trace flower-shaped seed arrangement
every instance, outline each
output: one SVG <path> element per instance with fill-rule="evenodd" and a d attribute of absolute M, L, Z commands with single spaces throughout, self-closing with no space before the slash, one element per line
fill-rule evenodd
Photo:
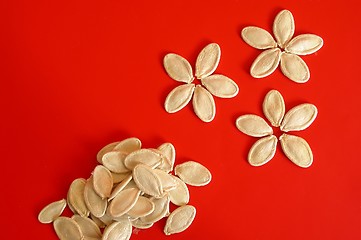
<path fill-rule="evenodd" d="M 271 90 L 265 97 L 263 104 L 263 110 L 264 114 L 273 127 L 280 127 L 281 131 L 286 132 L 303 130 L 310 126 L 317 116 L 317 108 L 312 104 L 301 104 L 291 109 L 285 114 L 285 104 L 282 96 L 277 90 Z M 277 137 L 273 135 L 273 130 L 264 119 L 256 115 L 250 114 L 237 117 L 236 124 L 237 128 L 242 132 L 250 136 L 262 138 L 255 142 L 249 151 L 248 158 L 249 163 L 254 166 L 260 166 L 271 160 L 275 155 L 277 143 Z M 283 152 L 293 163 L 301 167 L 306 168 L 312 164 L 313 160 L 313 155 L 310 146 L 303 138 L 284 133 L 279 138 Z"/>
<path fill-rule="evenodd" d="M 295 27 L 294 20 L 291 12 L 287 10 L 282 10 L 276 17 L 273 24 L 273 32 L 276 40 L 274 40 L 270 33 L 263 29 L 255 26 L 250 26 L 243 29 L 241 34 L 244 41 L 251 46 L 258 49 L 266 49 L 254 60 L 249 73 L 256 78 L 263 78 L 273 73 L 280 63 L 281 69 L 284 75 L 293 81 L 299 83 L 304 83 L 308 81 L 310 77 L 310 73 L 307 64 L 297 55 L 306 55 L 314 53 L 320 49 L 323 45 L 323 39 L 317 35 L 311 34 L 302 34 L 293 38 Z"/>
<path fill-rule="evenodd" d="M 221 52 L 219 45 L 215 43 L 211 43 L 204 48 L 199 54 L 196 61 L 195 70 L 195 77 L 201 81 L 201 85 L 197 85 L 193 83 L 194 78 L 192 68 L 189 62 L 184 58 L 179 55 L 172 53 L 167 54 L 164 58 L 164 66 L 167 73 L 170 77 L 176 81 L 183 82 L 184 84 L 173 89 L 168 95 L 164 103 L 165 110 L 169 113 L 174 113 L 182 109 L 189 103 L 193 95 L 193 109 L 197 116 L 204 122 L 210 122 L 214 119 L 216 111 L 214 99 L 212 95 L 223 98 L 232 98 L 238 94 L 239 89 L 236 83 L 226 76 L 218 74 L 213 74 L 219 64 Z"/>

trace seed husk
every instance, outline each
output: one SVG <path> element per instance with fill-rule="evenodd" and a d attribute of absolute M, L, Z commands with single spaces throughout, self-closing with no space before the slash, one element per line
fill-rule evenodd
<path fill-rule="evenodd" d="M 255 77 L 256 78 L 262 78 L 268 76 L 273 73 L 278 66 L 280 61 L 281 55 L 281 50 L 278 48 L 271 48 L 273 49 L 266 50 L 261 53 L 254 61 L 251 66 L 250 71 L 251 76 Z"/>
<path fill-rule="evenodd" d="M 197 85 L 195 88 L 192 105 L 193 103 L 193 108 L 195 113 L 202 121 L 207 122 L 211 122 L 214 118 L 216 113 L 216 109 L 214 99 L 212 95 L 205 89 L 200 85 Z"/>
<path fill-rule="evenodd" d="M 284 116 L 285 112 L 285 105 L 284 100 L 281 94 L 276 90 L 272 90 L 267 93 L 267 94 L 264 99 L 263 104 L 263 111 L 266 117 L 270 122 L 272 126 L 277 127 L 279 127 Z"/>
<path fill-rule="evenodd" d="M 112 190 L 112 192 L 108 199 L 108 201 L 110 201 L 120 193 L 129 183 L 132 179 L 132 174 L 128 174 L 128 176 Z"/>
<path fill-rule="evenodd" d="M 102 163 L 102 158 L 104 154 L 108 152 L 113 150 L 116 145 L 120 143 L 118 142 L 114 142 L 112 143 L 111 143 L 105 146 L 98 152 L 96 157 L 98 162 L 101 163 Z"/>
<path fill-rule="evenodd" d="M 61 200 L 53 202 L 44 207 L 40 212 L 38 216 L 38 220 L 42 223 L 47 224 L 45 223 L 50 223 L 52 222 L 60 216 L 64 210 L 67 204 L 65 199 L 61 199 Z"/>
<path fill-rule="evenodd" d="M 284 48 L 287 43 L 292 39 L 295 29 L 294 19 L 292 14 L 291 12 L 287 10 L 282 10 L 284 11 L 279 12 L 277 16 L 275 18 L 273 25 L 273 31 L 278 44 L 281 48 Z"/>
<path fill-rule="evenodd" d="M 313 161 L 313 156 L 312 151 L 307 141 L 300 137 L 292 135 L 287 134 L 283 134 L 280 138 L 281 146 L 285 154 L 292 162 L 298 166 L 305 168 L 310 167 Z"/>
<path fill-rule="evenodd" d="M 302 104 L 295 107 L 288 111 L 285 116 L 282 122 L 280 129 L 285 132 L 292 131 L 298 131 L 303 130 L 310 126 L 317 116 L 318 110 L 317 112 L 317 108 L 315 105 L 306 103 L 307 104 Z"/>
<path fill-rule="evenodd" d="M 82 240 L 84 237 L 78 224 L 73 219 L 66 217 L 60 217 L 56 219 L 55 219 L 53 223 L 54 229 L 59 239 L 64 240 Z"/>
<path fill-rule="evenodd" d="M 164 228 L 164 234 L 169 235 L 181 232 L 185 230 L 190 226 L 194 219 L 196 214 L 196 208 L 190 205 L 185 205 L 180 207 L 179 207 L 171 213 L 166 222 L 166 224 Z"/>
<path fill-rule="evenodd" d="M 84 197 L 86 205 L 90 212 L 95 216 L 99 218 L 103 216 L 104 215 L 107 208 L 107 201 L 106 199 L 102 199 L 95 191 L 93 187 L 93 177 L 90 177 L 87 181 L 84 191 Z"/>
<path fill-rule="evenodd" d="M 153 212 L 148 215 L 145 216 L 140 218 L 141 221 L 146 224 L 150 224 L 156 222 L 166 216 L 169 212 L 169 208 L 170 198 L 168 195 L 164 195 L 164 196 L 160 198 L 156 198 L 152 197 L 150 199 L 154 204 L 154 208 Z"/>
<path fill-rule="evenodd" d="M 294 54 L 283 52 L 281 55 L 281 70 L 283 74 L 291 80 L 297 83 L 304 83 L 308 81 L 310 77 L 310 72 L 306 63 L 298 56 Z"/>
<path fill-rule="evenodd" d="M 166 160 L 161 163 L 157 168 L 162 170 L 168 173 L 173 170 L 175 161 L 176 152 L 174 147 L 173 144 L 169 143 L 164 143 L 157 148 L 160 152 L 166 159 Z"/>
<path fill-rule="evenodd" d="M 148 198 L 141 196 L 140 195 L 137 201 L 133 207 L 129 210 L 127 214 L 131 217 L 134 218 L 144 217 L 144 216 L 148 215 L 154 211 L 155 206 L 153 202 Z"/>
<path fill-rule="evenodd" d="M 177 112 L 185 107 L 190 101 L 192 97 L 195 88 L 195 84 L 187 84 L 181 85 L 175 88 L 170 92 L 166 98 L 164 105 L 165 109 L 168 113 L 173 113 Z"/>
<path fill-rule="evenodd" d="M 94 221 L 89 218 L 80 216 L 81 215 L 73 215 L 72 218 L 79 226 L 83 235 L 86 237 L 95 238 L 101 238 L 102 235 L 100 230 L 98 226 Z"/>
<path fill-rule="evenodd" d="M 189 62 L 184 58 L 177 54 L 171 53 L 169 53 L 164 57 L 163 62 L 164 67 L 168 75 L 173 79 L 180 82 L 188 83 L 192 82 L 193 78 L 193 73 L 192 68 Z"/>
<path fill-rule="evenodd" d="M 129 138 L 128 138 L 120 142 L 115 146 L 113 150 L 116 151 L 123 152 L 121 153 L 129 154 L 134 151 L 141 149 L 141 144 L 142 146 L 140 139 L 133 137 Z"/>
<path fill-rule="evenodd" d="M 251 46 L 258 49 L 267 49 L 277 47 L 277 44 L 269 32 L 263 29 L 258 27 L 251 26 L 249 27 L 245 27 L 242 31 L 241 35 L 244 41 Z"/>
<path fill-rule="evenodd" d="M 297 55 L 306 55 L 311 54 L 319 50 L 323 45 L 323 39 L 320 37 L 316 35 L 312 34 L 302 34 L 297 36 L 290 41 L 285 48 L 286 51 Z"/>
<path fill-rule="evenodd" d="M 253 114 L 247 114 L 241 116 L 237 118 L 236 123 L 236 127 L 242 132 L 250 136 L 257 137 L 261 137 L 273 134 L 273 130 L 272 129 L 263 118 Z"/>
<path fill-rule="evenodd" d="M 219 63 L 220 59 L 221 51 L 219 45 L 215 43 L 210 43 L 212 44 L 209 44 L 204 48 L 202 50 L 199 54 L 196 61 L 195 70 L 195 75 L 198 79 L 202 79 L 212 74 L 216 69 Z"/>
<path fill-rule="evenodd" d="M 96 193 L 103 199 L 109 197 L 112 190 L 113 184 L 113 179 L 111 174 L 109 170 L 103 166 L 102 165 L 98 165 L 94 170 L 93 175 L 93 187 Z"/>
<path fill-rule="evenodd" d="M 176 175 L 183 181 L 188 184 L 192 186 L 204 186 L 208 184 L 211 180 L 212 176 L 209 170 L 205 167 L 199 163 L 194 161 L 188 161 L 181 164 L 180 164 L 175 167 L 175 175 Z"/>
<path fill-rule="evenodd" d="M 132 232 L 132 226 L 129 220 L 125 219 L 122 221 L 118 221 L 113 223 L 107 227 L 104 231 L 102 240 L 129 240 L 131 236 Z"/>
<path fill-rule="evenodd" d="M 108 210 L 109 215 L 113 217 L 119 217 L 128 212 L 136 203 L 139 197 L 140 193 L 139 189 L 134 188 L 130 188 L 122 191 L 111 201 Z"/>
<path fill-rule="evenodd" d="M 234 97 L 238 94 L 239 90 L 238 85 L 231 79 L 223 75 L 219 74 L 214 74 L 212 75 L 207 77 L 203 79 L 202 78 L 202 83 L 206 88 L 209 92 L 211 92 L 214 96 L 222 98 L 230 98 Z"/>
<path fill-rule="evenodd" d="M 103 155 L 102 162 L 104 166 L 112 172 L 117 173 L 128 173 L 130 170 L 125 167 L 124 162 L 125 159 L 128 154 L 123 152 L 117 151 L 111 151 Z"/>
<path fill-rule="evenodd" d="M 177 183 L 177 187 L 176 188 L 169 191 L 168 194 L 170 197 L 170 201 L 174 204 L 178 206 L 180 206 L 188 204 L 190 196 L 189 197 L 189 192 L 188 188 L 184 182 L 180 179 L 178 177 L 172 176 Z"/>
<path fill-rule="evenodd" d="M 84 197 L 84 191 L 86 183 L 86 180 L 82 178 L 78 178 L 73 181 L 70 186 L 68 191 L 67 200 L 69 206 L 73 212 L 85 217 L 89 216 L 89 211 L 86 205 Z"/>
<path fill-rule="evenodd" d="M 134 168 L 133 173 L 133 179 L 140 190 L 145 193 L 149 195 L 153 196 L 157 198 L 161 197 L 163 194 L 163 188 L 161 182 L 161 181 L 156 173 L 148 166 L 143 164 L 139 164 Z"/>
<path fill-rule="evenodd" d="M 260 166 L 266 163 L 271 160 L 274 156 L 276 151 L 277 142 L 277 138 L 273 135 L 269 136 L 267 136 L 260 139 L 254 143 L 250 150 L 248 155 L 248 159 L 249 163 L 253 166 Z"/>
<path fill-rule="evenodd" d="M 163 158 L 162 155 L 150 149 L 141 149 L 131 153 L 125 158 L 124 163 L 127 168 L 131 170 L 132 170 L 139 164 L 143 164 L 152 167 L 158 166 L 162 162 Z"/>
<path fill-rule="evenodd" d="M 176 188 L 177 184 L 178 184 L 171 175 L 159 169 L 153 169 L 154 173 L 156 173 L 159 178 L 160 179 L 163 190 L 164 191 L 169 191 Z"/>

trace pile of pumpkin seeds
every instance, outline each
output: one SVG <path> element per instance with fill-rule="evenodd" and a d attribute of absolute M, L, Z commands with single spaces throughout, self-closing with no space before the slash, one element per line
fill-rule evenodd
<path fill-rule="evenodd" d="M 168 217 L 163 231 L 167 235 L 181 232 L 189 227 L 195 218 L 196 208 L 188 204 L 189 200 L 189 191 L 186 184 L 193 186 L 203 186 L 211 182 L 211 174 L 209 170 L 199 163 L 192 161 L 185 162 L 174 167 L 175 159 L 175 147 L 170 143 L 164 143 L 156 149 L 141 148 L 141 141 L 135 137 L 116 142 L 107 145 L 98 152 L 97 157 L 98 164 L 88 179 L 78 178 L 71 183 L 67 196 L 67 200 L 64 199 L 51 203 L 41 210 L 37 219 L 42 223 L 53 223 L 56 234 L 62 240 L 112 240 L 119 239 L 123 240 L 130 239 L 133 227 L 139 229 L 148 229 L 156 222 L 163 218 Z M 71 218 L 61 216 L 67 205 L 74 214 Z M 170 202 L 178 207 L 170 214 Z M 171 175 L 173 170 L 175 175 Z"/>

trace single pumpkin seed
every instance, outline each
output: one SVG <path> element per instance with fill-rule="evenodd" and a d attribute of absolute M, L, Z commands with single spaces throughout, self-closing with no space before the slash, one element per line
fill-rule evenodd
<path fill-rule="evenodd" d="M 277 138 L 273 135 L 269 136 L 267 136 L 260 139 L 254 143 L 250 150 L 248 155 L 248 159 L 249 163 L 253 166 L 260 166 L 266 163 L 271 160 L 274 156 L 276 151 L 277 142 Z"/>
<path fill-rule="evenodd" d="M 202 50 L 199 54 L 196 61 L 195 70 L 195 75 L 198 79 L 202 79 L 212 74 L 216 69 L 219 63 L 221 53 L 219 45 L 215 43 L 210 43 L 212 44 L 209 44 L 204 48 Z"/>
<path fill-rule="evenodd" d="M 113 179 L 111 174 L 109 170 L 103 166 L 102 165 L 98 165 L 94 170 L 93 175 L 93 187 L 96 193 L 103 199 L 109 197 L 111 193 L 113 185 Z"/>
<path fill-rule="evenodd" d="M 195 88 L 193 100 L 193 108 L 195 113 L 202 121 L 207 122 L 211 122 L 214 118 L 216 113 L 216 109 L 214 99 L 212 95 L 204 88 L 200 85 L 197 85 Z"/>
<path fill-rule="evenodd" d="M 104 154 L 108 152 L 113 150 L 116 145 L 120 143 L 118 142 L 114 142 L 109 144 L 108 144 L 105 146 L 98 152 L 96 157 L 98 162 L 101 163 L 102 163 L 102 158 Z"/>
<path fill-rule="evenodd" d="M 108 197 L 108 201 L 110 201 L 120 193 L 128 184 L 132 179 L 132 174 L 128 174 L 128 176 L 112 190 L 112 192 L 109 198 Z"/>
<path fill-rule="evenodd" d="M 176 153 L 173 144 L 169 143 L 164 143 L 157 148 L 166 159 L 166 160 L 161 163 L 157 168 L 163 170 L 168 173 L 173 170 L 175 161 Z"/>
<path fill-rule="evenodd" d="M 262 78 L 267 76 L 273 73 L 278 66 L 280 61 L 281 55 L 281 50 L 278 48 L 271 48 L 273 49 L 266 50 L 261 53 L 254 61 L 251 66 L 250 71 L 251 76 L 255 77 L 256 78 Z"/>
<path fill-rule="evenodd" d="M 310 77 L 310 73 L 307 64 L 298 56 L 294 54 L 283 52 L 281 55 L 281 70 L 283 74 L 291 80 L 297 83 L 304 83 L 308 81 Z"/>
<path fill-rule="evenodd" d="M 131 217 L 134 218 L 144 217 L 144 216 L 148 215 L 154 211 L 155 206 L 153 202 L 147 198 L 140 195 L 137 201 L 133 207 L 129 210 L 127 214 Z"/>
<path fill-rule="evenodd" d="M 273 130 L 272 129 L 263 118 L 253 114 L 247 114 L 241 116 L 237 118 L 236 123 L 237 128 L 242 132 L 250 136 L 257 137 L 261 137 L 273 134 Z"/>
<path fill-rule="evenodd" d="M 102 240 L 126 240 L 130 239 L 132 232 L 132 226 L 129 220 L 124 220 L 122 221 L 114 222 L 105 229 L 103 235 Z"/>
<path fill-rule="evenodd" d="M 84 197 L 84 191 L 86 183 L 86 180 L 82 178 L 78 178 L 73 181 L 70 186 L 68 191 L 67 198 L 68 204 L 70 208 L 71 208 L 73 212 L 85 217 L 89 216 L 89 211 L 86 205 Z"/>
<path fill-rule="evenodd" d="M 158 221 L 159 220 L 166 216 L 169 212 L 169 208 L 170 198 L 168 195 L 164 195 L 164 196 L 160 198 L 156 198 L 152 197 L 150 199 L 154 204 L 154 211 L 148 215 L 145 216 L 140 218 L 141 221 L 146 224 L 151 224 Z"/>
<path fill-rule="evenodd" d="M 188 161 L 183 163 L 176 166 L 175 169 L 175 175 L 176 175 L 182 180 L 186 183 L 193 186 L 203 186 L 208 184 L 211 180 L 212 176 L 209 170 L 198 162 L 190 161 Z"/>
<path fill-rule="evenodd" d="M 195 84 L 184 84 L 179 86 L 175 88 L 170 92 L 166 98 L 164 105 L 165 109 L 168 113 L 173 113 L 177 112 L 185 107 L 190 101 L 192 97 L 195 88 Z"/>
<path fill-rule="evenodd" d="M 163 64 L 166 71 L 169 76 L 173 79 L 180 82 L 188 83 L 192 82 L 193 78 L 194 78 L 193 75 L 192 68 L 189 62 L 184 58 L 179 55 L 172 53 L 170 53 L 165 56 L 163 60 Z"/>
<path fill-rule="evenodd" d="M 281 146 L 285 154 L 292 162 L 301 167 L 305 168 L 310 167 L 313 161 L 313 156 L 312 151 L 308 143 L 303 138 L 296 136 L 287 134 L 283 134 L 280 138 Z"/>
<path fill-rule="evenodd" d="M 287 10 L 282 10 L 284 11 L 279 12 L 277 16 L 275 18 L 273 25 L 273 32 L 277 41 L 278 45 L 282 48 L 284 48 L 288 42 L 292 39 L 295 29 L 294 19 L 292 14 L 291 12 Z"/>
<path fill-rule="evenodd" d="M 284 116 L 285 112 L 285 105 L 284 100 L 281 94 L 276 90 L 272 90 L 267 93 L 267 94 L 264 99 L 263 104 L 263 111 L 266 117 L 274 127 L 279 127 Z"/>
<path fill-rule="evenodd" d="M 239 90 L 238 85 L 231 79 L 223 75 L 218 74 L 214 74 L 214 75 L 209 76 L 201 80 L 202 83 L 210 93 L 217 97 L 224 98 L 230 98 L 234 97 L 238 94 Z"/>
<path fill-rule="evenodd" d="M 120 142 L 115 146 L 113 150 L 122 152 L 126 154 L 128 154 L 134 151 L 141 149 L 141 144 L 142 146 L 140 139 L 133 137 L 129 138 L 128 138 Z"/>
<path fill-rule="evenodd" d="M 310 126 L 317 116 L 318 111 L 316 106 L 312 104 L 309 104 L 305 103 L 307 104 L 302 104 L 295 107 L 288 111 L 285 116 L 282 122 L 280 129 L 285 132 L 292 131 L 298 131 L 303 130 Z"/>
<path fill-rule="evenodd" d="M 169 191 L 176 188 L 178 183 L 174 179 L 172 176 L 173 175 L 168 174 L 165 172 L 159 169 L 153 169 L 154 173 L 156 173 L 159 178 L 160 179 L 163 190 L 164 191 Z"/>
<path fill-rule="evenodd" d="M 251 46 L 258 49 L 265 49 L 277 47 L 277 44 L 273 38 L 270 33 L 263 29 L 258 27 L 251 26 L 249 27 L 245 27 L 242 31 L 241 35 L 244 41 Z"/>
<path fill-rule="evenodd" d="M 87 181 L 87 182 L 84 189 L 84 197 L 86 205 L 90 212 L 95 216 L 99 218 L 103 216 L 104 215 L 107 208 L 107 201 L 106 199 L 102 199 L 95 191 L 93 187 L 93 176 L 91 176 Z"/>
<path fill-rule="evenodd" d="M 125 167 L 124 162 L 125 159 L 128 154 L 118 151 L 111 151 L 103 155 L 102 162 L 104 166 L 112 172 L 117 173 L 128 173 L 130 170 Z"/>
<path fill-rule="evenodd" d="M 83 235 L 79 226 L 76 222 L 76 221 L 70 218 L 66 217 L 60 217 L 56 219 L 55 219 L 53 223 L 54 229 L 59 239 L 64 240 L 82 240 L 84 239 L 84 235 Z"/>
<path fill-rule="evenodd" d="M 109 215 L 113 217 L 119 217 L 128 212 L 136 203 L 139 197 L 140 193 L 139 189 L 134 188 L 130 188 L 122 191 L 111 201 L 107 211 L 108 211 Z"/>
<path fill-rule="evenodd" d="M 132 170 L 139 164 L 144 164 L 148 166 L 153 167 L 157 166 L 161 163 L 163 158 L 162 155 L 150 149 L 141 149 L 131 153 L 125 158 L 124 163 L 127 168 L 131 170 Z"/>
<path fill-rule="evenodd" d="M 167 236 L 172 234 L 181 232 L 185 230 L 190 226 L 194 219 L 196 214 L 196 208 L 190 205 L 185 205 L 180 207 L 179 207 L 171 213 L 166 222 L 166 224 L 164 228 L 164 232 Z"/>
<path fill-rule="evenodd" d="M 319 50 L 323 45 L 323 39 L 320 37 L 316 35 L 312 34 L 302 34 L 297 36 L 290 41 L 285 48 L 287 52 L 299 55 L 306 55 L 311 54 Z"/>
<path fill-rule="evenodd" d="M 137 220 L 131 221 L 132 226 L 139 229 L 147 229 L 153 226 L 153 223 L 144 223 L 139 219 L 135 219 Z"/>
<path fill-rule="evenodd" d="M 169 191 L 168 194 L 172 203 L 178 206 L 180 206 L 188 204 L 189 200 L 190 197 L 188 188 L 184 182 L 180 179 L 178 177 L 172 176 L 177 183 L 177 184 L 176 188 Z"/>
<path fill-rule="evenodd" d="M 86 237 L 96 238 L 100 238 L 102 235 L 100 230 L 98 226 L 92 219 L 78 215 L 73 215 L 72 218 L 79 226 L 83 235 Z"/>
<path fill-rule="evenodd" d="M 67 204 L 65 199 L 61 199 L 61 200 L 53 202 L 44 207 L 40 212 L 38 216 L 38 220 L 42 223 L 50 223 L 52 222 L 61 215 L 65 208 Z"/>
<path fill-rule="evenodd" d="M 145 193 L 158 198 L 162 196 L 163 194 L 163 188 L 161 182 L 161 181 L 155 171 L 148 166 L 143 164 L 139 164 L 134 168 L 133 173 L 133 179 L 140 190 Z"/>

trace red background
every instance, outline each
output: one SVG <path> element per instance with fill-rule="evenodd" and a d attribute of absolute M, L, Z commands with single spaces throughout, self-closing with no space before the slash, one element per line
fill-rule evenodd
<path fill-rule="evenodd" d="M 197 209 L 196 220 L 186 232 L 166 237 L 163 233 L 164 219 L 150 229 L 132 235 L 134 239 L 360 239 L 360 160 L 361 93 L 360 88 L 360 23 L 358 1 L 270 1 L 228 1 L 129 1 L 28 1 L 10 0 L 0 2 L 0 62 L 1 158 L 2 162 L 1 183 L 2 239 L 57 239 L 51 225 L 43 225 L 37 222 L 37 214 L 48 203 L 66 197 L 68 187 L 75 178 L 88 176 L 96 165 L 95 154 L 105 144 L 133 136 L 140 138 L 145 147 L 155 147 L 164 142 L 173 142 L 177 151 L 177 164 L 189 159 L 198 161 L 208 167 L 214 176 L 210 185 L 203 187 L 190 187 L 191 202 Z M 234 123 L 237 117 L 246 113 L 262 114 L 261 105 L 264 95 L 271 89 L 277 89 L 284 95 L 287 110 L 298 104 L 307 102 L 315 104 L 319 110 L 318 118 L 309 128 L 295 134 L 306 139 L 314 152 L 314 164 L 308 169 L 299 168 L 286 158 L 279 147 L 274 159 L 263 167 L 251 167 L 246 160 L 248 151 L 256 139 L 239 132 Z M 194 64 L 197 55 L 204 46 L 212 41 L 221 45 L 222 55 L 217 72 L 228 76 L 238 83 L 240 90 L 239 95 L 232 99 L 216 99 L 217 114 L 213 122 L 205 124 L 196 117 L 190 105 L 176 114 L 166 114 L 163 105 L 166 95 L 179 84 L 168 77 L 161 64 L 165 53 L 176 52 Z M 240 38 L 240 31 L 244 26 L 255 25 L 271 31 L 274 17 L 281 9 L 289 9 L 295 17 L 296 34 L 314 33 L 324 38 L 324 47 L 315 54 L 303 57 L 311 72 L 311 80 L 305 84 L 295 84 L 282 75 L 278 68 L 271 76 L 261 79 L 253 79 L 249 74 L 250 65 L 260 51 L 249 46 Z"/>

